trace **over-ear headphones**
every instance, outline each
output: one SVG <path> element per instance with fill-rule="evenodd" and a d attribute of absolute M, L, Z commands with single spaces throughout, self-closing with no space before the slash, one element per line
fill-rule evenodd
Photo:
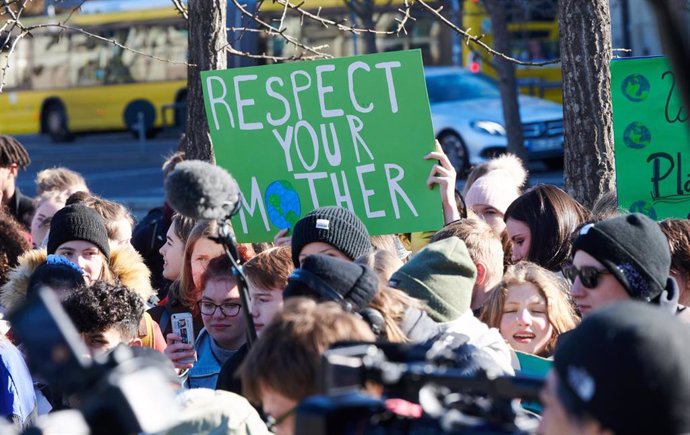
<path fill-rule="evenodd" d="M 358 315 L 369 325 L 371 329 L 374 333 L 377 338 L 386 337 L 385 328 L 385 320 L 381 312 L 373 308 L 367 307 L 362 310 Z"/>

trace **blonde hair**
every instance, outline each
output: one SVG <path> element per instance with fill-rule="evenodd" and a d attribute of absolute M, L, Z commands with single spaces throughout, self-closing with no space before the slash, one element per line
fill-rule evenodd
<path fill-rule="evenodd" d="M 65 192 L 56 190 L 52 190 L 48 191 L 45 191 L 37 195 L 37 196 L 33 201 L 35 208 L 37 208 L 49 201 L 60 203 L 64 206 L 66 202 L 69 195 Z"/>
<path fill-rule="evenodd" d="M 384 319 L 386 341 L 401 343 L 408 342 L 408 338 L 400 326 L 408 309 L 413 308 L 424 309 L 424 303 L 420 300 L 414 298 L 400 290 L 389 287 L 387 283 L 391 276 L 402 264 L 395 254 L 384 250 L 360 256 L 354 262 L 368 267 L 377 272 L 379 279 L 379 288 L 369 306 L 379 311 Z"/>
<path fill-rule="evenodd" d="M 49 191 L 58 191 L 70 194 L 70 189 L 79 186 L 83 186 L 88 193 L 88 188 L 84 178 L 78 173 L 64 167 L 57 167 L 41 170 L 36 176 L 35 180 L 37 196 Z"/>
<path fill-rule="evenodd" d="M 176 165 L 185 160 L 185 151 L 178 151 L 169 155 L 164 162 L 162 166 L 164 177 L 166 177 L 175 169 Z M 186 140 L 186 135 L 185 137 L 184 132 L 180 140 Z"/>
<path fill-rule="evenodd" d="M 110 240 L 116 240 L 119 229 L 117 223 L 123 219 L 133 227 L 134 221 L 133 217 L 127 208 L 122 204 L 92 195 L 87 195 L 81 192 L 77 192 L 69 197 L 67 202 L 68 204 L 78 203 L 93 209 L 102 217 L 106 227 L 107 235 Z"/>
<path fill-rule="evenodd" d="M 379 275 L 379 280 L 383 283 L 387 283 L 390 279 L 393 273 L 397 271 L 404 264 L 395 253 L 385 250 L 378 250 L 372 253 L 363 255 L 357 258 L 355 262 L 366 266 L 375 271 Z"/>
<path fill-rule="evenodd" d="M 546 303 L 548 320 L 553 329 L 553 336 L 542 351 L 539 356 L 549 356 L 555 348 L 559 335 L 576 327 L 580 320 L 576 313 L 569 296 L 569 287 L 567 282 L 564 278 L 533 263 L 523 261 L 508 267 L 501 282 L 495 287 L 489 299 L 482 309 L 480 320 L 492 327 L 499 328 L 504 312 L 504 307 L 510 287 L 527 283 L 534 285 Z"/>

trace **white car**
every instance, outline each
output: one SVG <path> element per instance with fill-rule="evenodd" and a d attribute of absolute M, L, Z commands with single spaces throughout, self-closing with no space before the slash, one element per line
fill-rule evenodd
<path fill-rule="evenodd" d="M 431 107 L 432 119 L 435 134 L 460 176 L 473 166 L 506 151 L 507 139 L 505 132 L 500 92 L 496 84 L 488 77 L 457 67 L 425 67 L 426 84 Z M 521 95 L 519 99 L 521 121 L 523 125 L 524 141 L 529 160 L 543 160 L 549 167 L 556 167 L 561 164 L 563 156 L 563 114 L 561 105 L 547 100 Z"/>

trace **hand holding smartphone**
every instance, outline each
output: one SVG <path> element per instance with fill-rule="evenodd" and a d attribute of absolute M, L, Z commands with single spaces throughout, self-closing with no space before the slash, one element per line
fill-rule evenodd
<path fill-rule="evenodd" d="M 196 361 L 194 350 L 194 331 L 192 314 L 187 311 L 182 313 L 173 313 L 171 317 L 172 327 L 173 334 L 168 334 L 168 346 L 165 352 L 177 367 L 181 369 L 190 368 L 192 364 Z"/>

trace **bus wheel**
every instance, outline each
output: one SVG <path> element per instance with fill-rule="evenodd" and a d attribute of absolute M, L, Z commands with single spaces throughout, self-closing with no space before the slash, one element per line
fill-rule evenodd
<path fill-rule="evenodd" d="M 59 103 L 51 103 L 45 110 L 43 116 L 43 121 L 45 128 L 45 130 L 51 138 L 53 142 L 67 142 L 75 139 L 68 129 L 68 122 L 66 113 L 63 105 Z"/>
<path fill-rule="evenodd" d="M 448 157 L 451 163 L 455 168 L 458 178 L 464 178 L 468 169 L 468 158 L 465 145 L 462 139 L 454 132 L 444 132 L 438 136 L 438 140 L 444 152 Z"/>
<path fill-rule="evenodd" d="M 154 128 L 156 116 L 156 110 L 152 103 L 144 99 L 139 99 L 133 101 L 128 104 L 123 114 L 123 119 L 125 124 L 135 138 L 138 138 L 142 130 L 146 138 L 151 138 L 155 136 L 158 131 Z"/>

